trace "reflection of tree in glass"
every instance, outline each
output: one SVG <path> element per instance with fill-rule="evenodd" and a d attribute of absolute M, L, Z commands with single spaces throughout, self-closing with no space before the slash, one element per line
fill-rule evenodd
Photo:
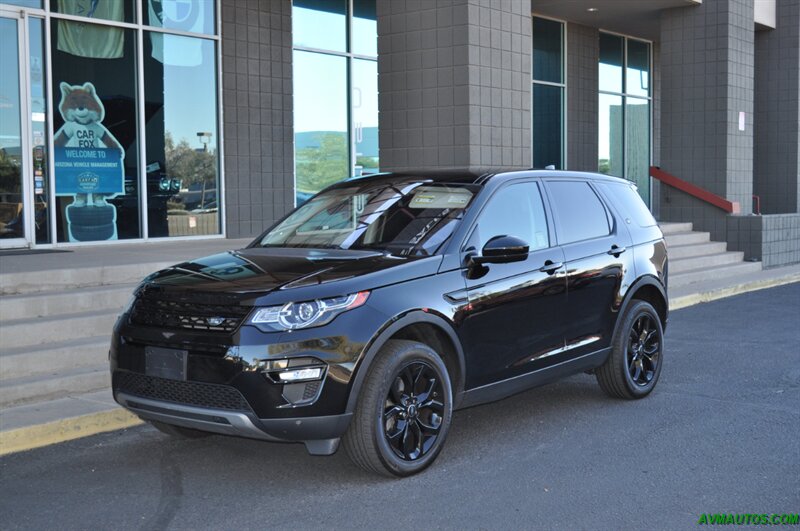
<path fill-rule="evenodd" d="M 319 142 L 318 146 L 310 146 L 297 149 L 296 160 L 297 190 L 300 192 L 315 193 L 328 186 L 349 176 L 348 165 L 347 140 L 345 134 L 336 132 L 319 132 L 317 138 Z"/>
<path fill-rule="evenodd" d="M 20 164 L 18 159 L 7 154 L 5 149 L 0 149 L 0 190 L 7 191 L 18 190 L 20 185 L 19 181 L 20 177 Z"/>
<path fill-rule="evenodd" d="M 181 179 L 183 187 L 193 184 L 201 184 L 205 182 L 206 186 L 211 188 L 215 187 L 216 173 L 216 151 L 212 149 L 206 151 L 192 148 L 184 138 L 176 144 L 170 132 L 165 134 L 165 150 L 166 174 L 173 179 Z"/>
<path fill-rule="evenodd" d="M 607 159 L 599 159 L 599 165 L 598 169 L 599 173 L 608 174 L 610 171 L 610 161 Z"/>

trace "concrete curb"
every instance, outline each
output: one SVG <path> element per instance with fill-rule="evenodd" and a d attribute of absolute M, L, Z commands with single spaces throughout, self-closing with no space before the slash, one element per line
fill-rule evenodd
<path fill-rule="evenodd" d="M 761 280 L 743 283 L 733 286 L 710 291 L 681 296 L 670 300 L 670 311 L 677 310 L 699 304 L 713 301 L 741 294 L 798 282 L 800 282 L 800 274 L 794 274 L 788 276 L 770 279 Z"/>
<path fill-rule="evenodd" d="M 143 423 L 138 417 L 119 407 L 114 409 L 11 430 L 4 432 L 0 432 L 0 456 L 64 442 L 97 434 L 131 427 Z"/>
<path fill-rule="evenodd" d="M 132 427 L 143 423 L 138 417 L 120 407 L 114 409 L 17 429 L 0 432 L 0 456 L 6 455 L 81 438 L 101 433 Z M 800 282 L 800 273 L 787 276 L 744 283 L 731 287 L 678 297 L 670 301 L 670 310 L 676 310 L 745 293 L 797 282 Z"/>

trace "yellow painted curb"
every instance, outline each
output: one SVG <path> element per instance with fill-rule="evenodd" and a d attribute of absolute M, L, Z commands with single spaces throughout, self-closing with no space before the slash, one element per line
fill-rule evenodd
<path fill-rule="evenodd" d="M 51 422 L 43 424 L 0 432 L 0 456 L 50 445 L 102 433 L 130 427 L 143 423 L 138 417 L 120 407 L 115 409 Z"/>
<path fill-rule="evenodd" d="M 751 282 L 708 292 L 693 294 L 680 297 L 670 300 L 670 311 L 677 310 L 699 304 L 713 301 L 741 294 L 798 282 L 800 282 L 800 274 L 797 274 L 788 276 Z"/>

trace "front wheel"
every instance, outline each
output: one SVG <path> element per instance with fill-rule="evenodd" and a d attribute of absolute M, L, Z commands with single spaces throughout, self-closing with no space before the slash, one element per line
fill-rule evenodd
<path fill-rule="evenodd" d="M 343 445 L 351 460 L 365 470 L 388 476 L 409 476 L 422 471 L 433 462 L 441 450 L 448 432 L 452 414 L 452 388 L 447 368 L 439 355 L 427 345 L 405 340 L 392 340 L 386 344 L 379 354 L 364 383 L 352 423 L 343 439 Z"/>
<path fill-rule="evenodd" d="M 661 320 L 652 305 L 645 301 L 637 300 L 631 304 L 623 316 L 619 327 L 612 342 L 612 350 L 606 362 L 595 372 L 597 381 L 605 393 L 612 397 L 627 399 L 636 399 L 645 397 L 653 390 L 659 378 L 663 363 L 663 330 Z"/>

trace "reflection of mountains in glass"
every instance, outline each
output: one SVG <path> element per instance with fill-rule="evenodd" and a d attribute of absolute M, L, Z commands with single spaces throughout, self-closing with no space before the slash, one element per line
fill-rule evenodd
<path fill-rule="evenodd" d="M 305 148 L 319 148 L 322 143 L 323 137 L 330 135 L 342 141 L 346 146 L 347 138 L 347 133 L 335 131 L 310 131 L 308 132 L 297 132 L 295 135 L 295 149 L 298 151 Z M 357 145 L 358 156 L 362 156 L 378 157 L 378 127 L 366 127 L 362 129 L 362 141 Z"/>

